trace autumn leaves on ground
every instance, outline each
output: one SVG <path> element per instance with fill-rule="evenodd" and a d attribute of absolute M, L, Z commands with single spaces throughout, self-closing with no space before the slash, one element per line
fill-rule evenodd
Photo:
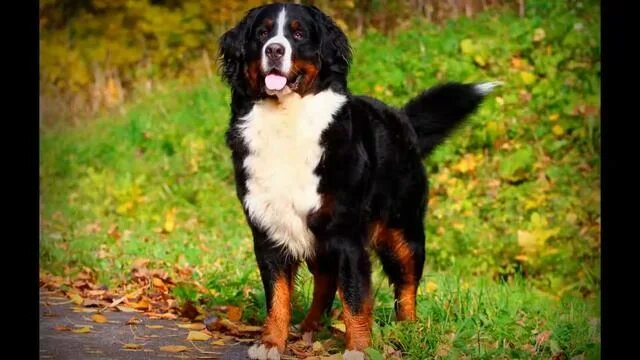
<path fill-rule="evenodd" d="M 418 322 L 394 323 L 392 291 L 376 263 L 373 271 L 376 297 L 372 348 L 367 351 L 369 358 L 468 358 L 599 358 L 600 344 L 599 309 L 600 169 L 599 146 L 599 7 L 592 3 L 529 1 L 525 19 L 510 11 L 477 14 L 473 19 L 460 18 L 438 26 L 416 20 L 392 37 L 373 32 L 352 40 L 355 58 L 350 77 L 351 89 L 399 106 L 422 89 L 447 80 L 466 81 L 502 80 L 506 83 L 456 134 L 424 162 L 430 174 L 430 202 L 427 217 L 427 264 L 417 300 Z M 118 344 L 124 351 L 160 353 L 170 351 L 199 355 L 254 339 L 265 316 L 264 294 L 252 251 L 251 237 L 235 194 L 231 163 L 223 136 L 228 120 L 229 91 L 215 77 L 191 88 L 164 82 L 151 95 L 138 97 L 119 112 L 100 116 L 77 126 L 48 126 L 41 131 L 41 224 L 40 261 L 42 302 L 65 303 L 87 316 L 79 326 L 60 322 L 56 331 L 73 336 L 90 336 L 116 313 L 131 312 L 124 324 L 136 328 L 136 319 L 162 318 L 176 321 L 184 348 L 146 348 L 143 341 Z M 307 345 L 291 334 L 288 357 L 339 357 L 343 346 L 340 304 L 336 301 L 316 344 Z M 301 269 L 293 304 L 293 325 L 300 322 L 309 306 L 312 288 L 308 271 Z"/>

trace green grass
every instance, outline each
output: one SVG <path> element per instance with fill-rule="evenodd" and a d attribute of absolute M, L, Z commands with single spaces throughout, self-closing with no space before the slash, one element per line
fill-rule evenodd
<path fill-rule="evenodd" d="M 354 93 L 372 95 L 398 106 L 422 89 L 443 81 L 503 80 L 507 84 L 487 100 L 468 123 L 424 162 L 430 174 L 430 208 L 427 217 L 427 265 L 418 300 L 419 322 L 412 324 L 394 324 L 392 293 L 376 264 L 374 280 L 377 293 L 373 347 L 381 351 L 384 344 L 391 344 L 410 358 L 545 358 L 561 351 L 569 357 L 585 354 L 585 358 L 599 358 L 599 267 L 600 205 L 599 110 L 599 81 L 599 8 L 590 1 L 580 7 L 531 0 L 528 4 L 529 17 L 521 20 L 512 14 L 482 14 L 473 20 L 461 19 L 439 26 L 417 22 L 391 39 L 374 32 L 353 41 L 355 57 L 349 84 Z M 127 106 L 122 113 L 106 115 L 75 128 L 42 129 L 40 174 L 42 227 L 39 262 L 43 271 L 72 275 L 86 266 L 96 270 L 101 282 L 111 286 L 129 281 L 131 265 L 138 258 L 150 258 L 150 266 L 172 271 L 187 264 L 196 269 L 192 278 L 212 291 L 208 294 L 199 294 L 189 282 L 180 283 L 173 292 L 180 300 L 198 299 L 205 304 L 239 304 L 245 308 L 244 321 L 258 324 L 264 317 L 264 298 L 252 249 L 250 233 L 235 194 L 231 161 L 223 137 L 228 121 L 229 91 L 216 78 L 189 89 L 165 83 L 166 87 Z M 302 269 L 294 306 L 294 321 L 300 321 L 311 299 L 310 274 Z M 171 209 L 175 209 L 175 231 L 162 232 Z M 536 347 L 536 336 L 550 330 L 551 338 Z M 537 28 L 545 30 L 544 40 L 532 41 Z"/>

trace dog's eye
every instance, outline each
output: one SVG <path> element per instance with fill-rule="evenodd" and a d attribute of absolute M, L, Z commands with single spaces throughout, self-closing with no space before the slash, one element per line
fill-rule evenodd
<path fill-rule="evenodd" d="M 299 31 L 295 31 L 293 34 L 294 39 L 299 40 L 303 39 L 304 37 L 304 33 L 303 35 L 302 31 L 297 30 Z"/>
<path fill-rule="evenodd" d="M 260 30 L 258 33 L 259 38 L 262 40 L 264 40 L 268 34 L 268 31 L 264 30 Z"/>

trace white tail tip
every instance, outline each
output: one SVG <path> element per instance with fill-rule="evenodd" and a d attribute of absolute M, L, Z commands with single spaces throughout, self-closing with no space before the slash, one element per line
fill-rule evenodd
<path fill-rule="evenodd" d="M 504 82 L 500 81 L 493 81 L 491 82 L 486 82 L 478 84 L 475 85 L 475 88 L 476 92 L 483 96 L 485 96 L 492 92 L 495 88 L 504 85 Z"/>

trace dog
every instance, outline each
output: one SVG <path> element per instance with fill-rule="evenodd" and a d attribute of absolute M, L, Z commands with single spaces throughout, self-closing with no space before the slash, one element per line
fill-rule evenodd
<path fill-rule="evenodd" d="M 347 79 L 352 53 L 347 37 L 330 17 L 314 6 L 291 4 L 270 4 L 251 9 L 237 25 L 222 35 L 219 41 L 220 74 L 231 90 L 231 117 L 225 140 L 231 151 L 237 193 L 253 237 L 254 250 L 266 297 L 267 316 L 260 340 L 247 351 L 250 359 L 279 359 L 286 349 L 296 269 L 306 262 L 314 281 L 312 305 L 299 328 L 307 340 L 319 328 L 322 315 L 330 309 L 337 292 L 342 303 L 345 328 L 345 359 L 364 359 L 363 350 L 370 345 L 373 307 L 370 253 L 376 253 L 394 288 L 396 317 L 398 321 L 416 319 L 416 294 L 425 261 L 425 238 L 424 223 L 428 195 L 426 174 L 422 160 L 473 112 L 499 82 L 470 84 L 454 83 L 441 84 L 423 92 L 398 109 L 370 97 L 353 95 L 348 90 Z"/>

